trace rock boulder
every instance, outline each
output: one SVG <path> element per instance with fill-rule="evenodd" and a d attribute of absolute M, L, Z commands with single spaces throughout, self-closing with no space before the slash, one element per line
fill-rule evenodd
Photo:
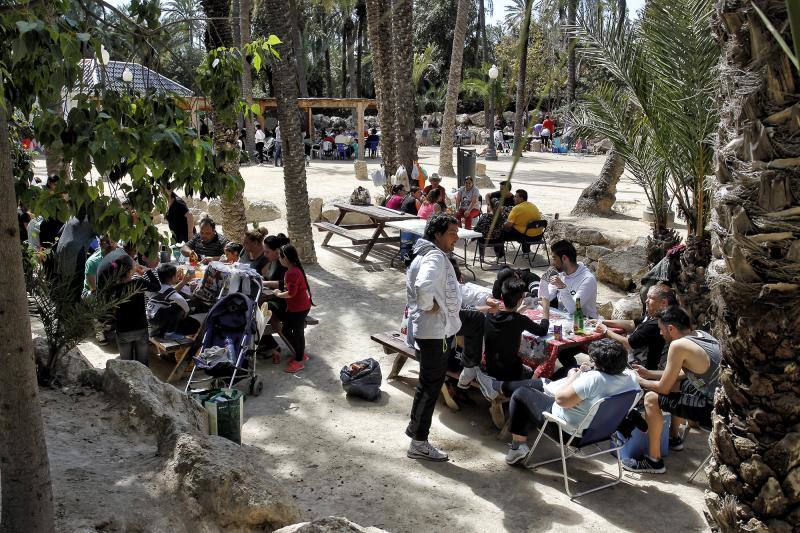
<path fill-rule="evenodd" d="M 209 200 L 206 211 L 209 216 L 217 223 L 221 223 L 222 219 L 222 214 L 221 199 L 217 198 Z M 196 222 L 198 221 L 196 217 Z"/>
<path fill-rule="evenodd" d="M 642 276 L 647 273 L 650 267 L 646 257 L 645 248 L 633 246 L 632 247 L 607 254 L 599 259 L 596 275 L 598 280 L 615 286 L 622 289 L 627 290 L 639 284 Z"/>
<path fill-rule="evenodd" d="M 641 317 L 643 311 L 641 301 L 638 294 L 632 294 L 620 299 L 613 303 L 613 311 L 610 317 L 614 320 L 632 320 Z"/>
<path fill-rule="evenodd" d="M 352 522 L 345 518 L 333 516 L 323 518 L 314 520 L 311 522 L 304 522 L 285 527 L 275 531 L 274 533 L 385 533 L 385 530 L 374 527 L 364 527 Z"/>
<path fill-rule="evenodd" d="M 470 115 L 466 114 L 460 114 L 456 116 L 456 124 L 461 125 L 469 125 L 471 124 Z"/>
<path fill-rule="evenodd" d="M 585 255 L 591 260 L 595 261 L 606 255 L 613 252 L 613 249 L 598 245 L 590 245 L 586 247 L 586 251 Z"/>
<path fill-rule="evenodd" d="M 515 113 L 511 111 L 506 111 L 502 113 L 503 119 L 506 123 L 510 123 L 514 121 L 515 117 Z"/>
<path fill-rule="evenodd" d="M 246 217 L 249 222 L 266 222 L 276 220 L 282 218 L 283 214 L 276 204 L 267 200 L 252 200 L 246 210 Z"/>
<path fill-rule="evenodd" d="M 337 203 L 349 203 L 349 197 L 337 197 L 327 202 L 322 208 L 321 217 L 328 222 L 335 222 L 341 212 L 333 205 Z M 365 215 L 360 214 L 360 213 L 348 212 L 345 216 L 341 223 L 344 224 L 367 224 L 371 222 L 371 219 Z"/>
<path fill-rule="evenodd" d="M 469 115 L 469 119 L 471 124 L 482 128 L 485 126 L 485 116 L 483 112 L 480 112 Z"/>
<path fill-rule="evenodd" d="M 313 223 L 320 220 L 322 213 L 323 203 L 324 203 L 322 198 L 314 197 L 309 199 L 309 206 L 310 218 Z"/>
<path fill-rule="evenodd" d="M 62 383 L 74 383 L 78 381 L 80 376 L 84 371 L 93 369 L 92 365 L 76 348 L 65 353 L 55 360 L 52 377 L 56 378 Z M 45 366 L 49 359 L 49 350 L 46 337 L 36 336 L 33 339 L 34 353 L 37 364 L 41 366 Z"/>

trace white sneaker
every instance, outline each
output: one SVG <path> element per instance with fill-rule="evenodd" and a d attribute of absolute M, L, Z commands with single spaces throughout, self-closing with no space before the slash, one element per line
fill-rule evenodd
<path fill-rule="evenodd" d="M 479 369 L 477 365 L 473 367 L 467 367 L 463 368 L 458 380 L 458 387 L 462 389 L 468 389 L 472 381 L 476 379 Z"/>
<path fill-rule="evenodd" d="M 407 452 L 407 457 L 415 459 L 420 459 L 439 462 L 448 461 L 448 456 L 446 453 L 442 452 L 436 448 L 427 441 L 424 441 L 420 444 L 416 444 L 412 441 Z"/>
<path fill-rule="evenodd" d="M 500 394 L 492 386 L 495 380 L 490 376 L 478 368 L 474 367 L 477 369 L 475 378 L 478 382 L 481 391 L 486 398 L 491 401 L 495 399 Z"/>
<path fill-rule="evenodd" d="M 530 446 L 526 443 L 521 443 L 517 449 L 509 449 L 505 459 L 506 463 L 510 465 L 514 465 L 522 463 L 530 452 Z"/>

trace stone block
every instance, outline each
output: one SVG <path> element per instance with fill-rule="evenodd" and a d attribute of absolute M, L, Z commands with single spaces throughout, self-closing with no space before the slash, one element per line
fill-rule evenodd
<path fill-rule="evenodd" d="M 482 128 L 485 126 L 485 117 L 484 112 L 480 112 L 469 115 L 469 119 L 471 124 Z"/>
<path fill-rule="evenodd" d="M 322 198 L 315 197 L 309 199 L 309 206 L 310 218 L 313 223 L 320 220 L 322 213 L 323 203 L 324 203 Z"/>
<path fill-rule="evenodd" d="M 254 200 L 247 205 L 246 203 L 246 217 L 248 222 L 266 222 L 279 219 L 283 217 L 283 214 L 276 204 L 267 200 Z"/>
<path fill-rule="evenodd" d="M 470 115 L 466 114 L 460 114 L 456 116 L 456 124 L 461 125 L 470 125 Z"/>
<path fill-rule="evenodd" d="M 596 276 L 599 281 L 604 282 L 624 290 L 628 290 L 639 284 L 642 276 L 648 272 L 650 267 L 645 255 L 645 249 L 641 247 L 631 247 L 624 250 L 616 251 L 602 256 L 598 261 L 598 266 Z"/>
<path fill-rule="evenodd" d="M 475 177 L 480 176 L 485 176 L 486 174 L 486 167 L 485 163 L 477 163 L 476 161 L 476 164 Z"/>
<path fill-rule="evenodd" d="M 613 249 L 598 245 L 590 245 L 586 247 L 586 255 L 590 260 L 597 261 L 602 257 L 608 254 L 613 252 Z"/>
<path fill-rule="evenodd" d="M 597 230 L 586 228 L 578 228 L 572 240 L 575 243 L 579 243 L 585 245 L 599 245 L 606 244 L 608 241 L 607 237 L 601 232 Z"/>
<path fill-rule="evenodd" d="M 369 181 L 369 176 L 366 161 L 356 161 L 354 164 L 355 173 L 356 179 L 363 181 Z"/>
<path fill-rule="evenodd" d="M 492 181 L 488 176 L 483 175 L 479 175 L 475 177 L 475 184 L 478 189 L 482 191 L 482 194 L 484 194 L 484 190 L 489 189 L 495 189 L 495 186 Z"/>
<path fill-rule="evenodd" d="M 613 310 L 611 314 L 611 319 L 616 320 L 632 320 L 641 317 L 643 312 L 642 304 L 638 294 L 632 294 L 618 300 L 612 304 Z"/>

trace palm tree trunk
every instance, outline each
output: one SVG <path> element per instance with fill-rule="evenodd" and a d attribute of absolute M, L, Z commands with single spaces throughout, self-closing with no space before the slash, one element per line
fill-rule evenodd
<path fill-rule="evenodd" d="M 464 46 L 468 21 L 468 13 L 470 5 L 470 0 L 459 0 L 457 6 L 456 24 L 453 37 L 453 41 L 451 53 L 450 66 L 444 112 L 442 120 L 442 132 L 440 148 L 440 156 L 439 175 L 444 176 L 455 176 L 453 165 L 453 139 L 458 99 L 460 88 Z"/>
<path fill-rule="evenodd" d="M 521 154 L 523 146 L 522 136 L 523 134 L 523 116 L 526 111 L 525 87 L 527 75 L 527 60 L 529 33 L 533 0 L 525 0 L 525 11 L 520 31 L 519 56 L 519 70 L 517 79 L 516 100 L 516 106 L 514 132 L 515 154 Z"/>
<path fill-rule="evenodd" d="M 341 64 L 341 98 L 347 98 L 347 88 L 348 84 L 347 80 L 348 66 L 348 45 L 350 40 L 351 26 L 350 28 L 351 22 L 350 17 L 344 14 L 345 18 L 342 29 L 342 41 Z"/>
<path fill-rule="evenodd" d="M 723 49 L 720 127 L 716 143 L 713 228 L 716 251 L 724 256 L 707 270 L 717 311 L 714 330 L 721 343 L 723 361 L 713 417 L 707 505 L 721 531 L 796 531 L 800 520 L 798 501 L 798 463 L 800 411 L 797 407 L 800 394 L 800 282 L 800 218 L 786 214 L 788 209 L 800 210 L 797 168 L 774 163 L 800 157 L 800 147 L 793 141 L 798 127 L 793 110 L 798 101 L 798 74 L 749 3 L 725 0 L 716 3 L 716 33 Z M 785 2 L 753 1 L 766 14 L 788 43 L 792 42 Z M 737 144 L 747 149 L 730 149 Z"/>
<path fill-rule="evenodd" d="M 488 41 L 486 33 L 486 21 L 485 4 L 486 0 L 478 0 L 479 14 L 479 21 L 480 43 L 479 41 L 480 54 L 479 54 L 481 68 L 490 60 L 489 56 Z M 485 126 L 488 130 L 490 136 L 493 136 L 494 124 L 494 117 L 491 117 L 490 108 L 493 106 L 488 105 L 488 99 L 492 97 L 487 95 L 484 107 L 484 122 Z"/>
<path fill-rule="evenodd" d="M 627 5 L 626 4 L 626 0 L 617 0 L 616 5 L 617 17 L 616 28 L 617 36 L 621 35 L 624 30 L 625 26 Z"/>
<path fill-rule="evenodd" d="M 366 5 L 364 0 L 358 0 L 356 8 L 358 19 L 357 44 L 356 57 L 356 76 L 357 90 L 356 95 L 359 99 L 363 97 L 363 86 L 362 71 L 364 35 L 364 28 L 366 16 Z"/>
<path fill-rule="evenodd" d="M 328 99 L 333 97 L 333 87 L 331 66 L 330 55 L 330 47 L 326 42 L 324 54 L 325 72 L 325 78 L 327 95 Z"/>
<path fill-rule="evenodd" d="M 391 63 L 392 59 L 392 30 L 391 21 L 388 15 L 391 11 L 391 0 L 367 0 L 368 35 L 373 57 L 373 74 L 381 132 L 380 148 L 383 162 L 387 176 L 395 173 L 398 164 L 397 157 L 397 141 L 395 121 L 396 108 L 394 95 Z"/>
<path fill-rule="evenodd" d="M 251 40 L 250 23 L 250 0 L 239 0 L 240 4 L 240 32 L 243 67 L 242 80 L 242 89 L 243 95 L 248 107 L 246 114 L 247 119 L 245 122 L 246 135 L 245 144 L 245 149 L 248 154 L 252 154 L 255 150 L 254 131 L 255 133 L 254 118 L 250 109 L 253 104 L 253 96 L 252 75 L 250 62 L 247 60 L 244 48 Z"/>
<path fill-rule="evenodd" d="M 316 259 L 310 215 L 305 167 L 305 156 L 299 107 L 294 51 L 291 27 L 297 22 L 288 17 L 273 17 L 271 32 L 277 35 L 290 35 L 289 42 L 278 48 L 282 59 L 273 61 L 274 82 L 277 101 L 277 114 L 281 125 L 285 191 L 287 211 L 287 227 L 289 236 L 304 263 L 316 263 Z M 286 7 L 286 0 L 263 0 L 269 13 L 278 13 Z M 296 5 L 289 5 L 289 13 L 296 13 Z M 295 0 L 289 0 L 289 4 L 295 4 Z"/>
<path fill-rule="evenodd" d="M 309 96 L 308 91 L 306 69 L 304 43 L 302 37 L 297 10 L 297 5 L 295 1 L 287 3 L 290 19 L 294 21 L 293 27 L 291 28 L 293 45 L 293 50 L 296 61 L 297 81 L 300 96 L 304 98 Z"/>
<path fill-rule="evenodd" d="M 239 175 L 238 127 L 234 121 L 228 122 L 212 111 L 212 121 L 214 128 L 214 135 L 213 142 L 217 156 L 217 166 L 228 175 Z M 229 48 L 234 46 L 232 27 L 228 20 L 230 9 L 230 0 L 201 0 L 207 18 L 209 19 L 206 34 L 206 46 L 209 50 L 224 46 Z M 243 191 L 243 187 L 235 192 L 231 197 L 225 196 L 221 199 L 222 215 L 222 223 L 225 234 L 230 238 L 242 242 L 247 225 Z M 211 94 L 212 110 L 215 106 L 216 95 Z"/>
<path fill-rule="evenodd" d="M 392 5 L 392 57 L 396 111 L 395 117 L 397 130 L 398 160 L 406 169 L 410 177 L 412 169 L 413 162 L 417 160 L 417 153 L 414 110 L 415 106 L 415 90 L 412 79 L 414 50 L 413 45 L 413 0 L 395 0 Z"/>
<path fill-rule="evenodd" d="M 574 103 L 576 94 L 576 47 L 577 41 L 574 36 L 570 36 L 568 43 L 568 70 L 567 93 L 567 102 L 570 107 Z M 567 16 L 567 22 L 570 27 L 574 26 L 576 22 L 578 0 L 569 0 Z"/>
<path fill-rule="evenodd" d="M 624 171 L 625 159 L 617 152 L 611 149 L 598 177 L 594 182 L 584 189 L 571 213 L 578 216 L 609 216 L 613 214 L 612 207 L 616 200 L 616 187 Z"/>
<path fill-rule="evenodd" d="M 2 478 L 2 495 L 0 525 L 1 531 L 54 531 L 53 502 L 48 458 L 39 399 L 27 299 L 20 250 L 18 226 L 15 214 L 17 206 L 10 158 L 5 156 L 11 152 L 8 131 L 8 119 L 5 102 L 0 102 L 0 151 L 4 156 L 0 158 L 0 256 L 4 267 L 4 274 L 0 279 L 0 338 L 3 342 L 0 357 L 4 369 L 0 373 L 0 472 Z"/>

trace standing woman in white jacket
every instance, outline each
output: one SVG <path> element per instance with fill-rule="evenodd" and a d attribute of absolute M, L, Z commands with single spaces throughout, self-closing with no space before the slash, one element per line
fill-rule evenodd
<path fill-rule="evenodd" d="M 419 381 L 415 392 L 409 424 L 405 432 L 412 440 L 407 453 L 408 457 L 436 461 L 447 461 L 448 456 L 430 444 L 428 438 L 434 408 L 446 376 L 450 343 L 456 334 L 465 335 L 464 367 L 480 364 L 483 335 L 484 315 L 477 311 L 462 310 L 462 294 L 456 274 L 448 256 L 453 250 L 458 237 L 458 226 L 455 217 L 445 214 L 436 214 L 428 221 L 423 238 L 418 239 L 414 246 L 415 258 L 408 269 L 406 284 L 407 291 L 408 321 L 407 344 L 418 347 L 420 366 Z"/>

